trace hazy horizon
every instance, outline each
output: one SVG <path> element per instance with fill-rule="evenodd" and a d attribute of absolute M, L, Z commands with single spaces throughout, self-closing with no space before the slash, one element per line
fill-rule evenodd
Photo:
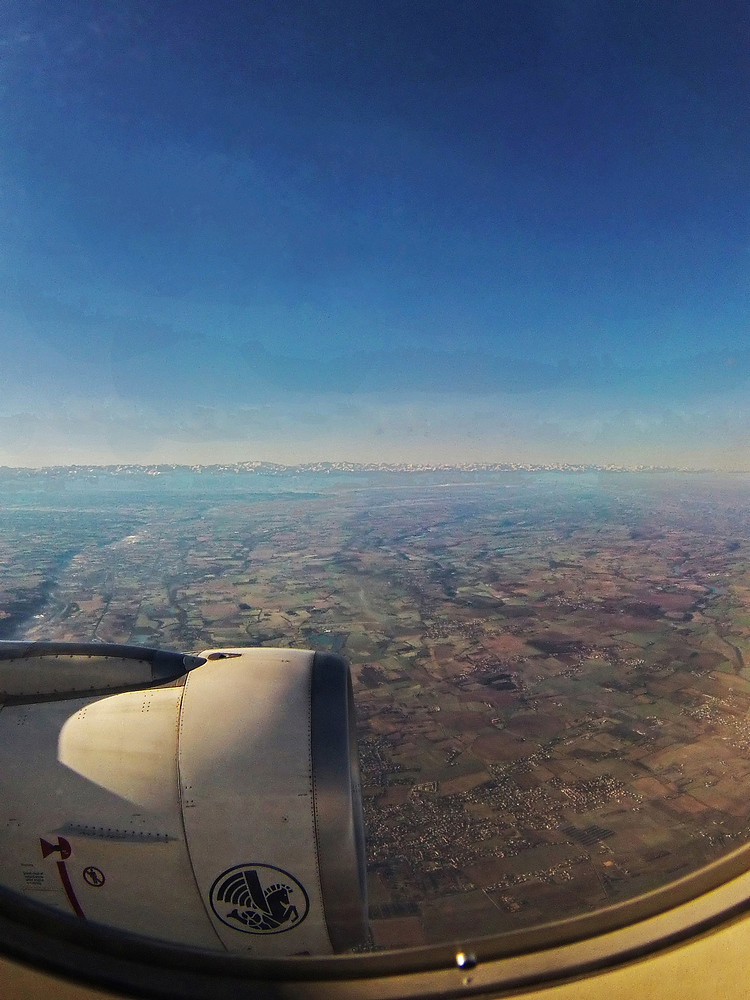
<path fill-rule="evenodd" d="M 490 461 L 479 459 L 472 461 L 393 461 L 340 459 L 336 460 L 322 458 L 297 462 L 277 462 L 272 459 L 244 458 L 193 463 L 166 461 L 140 462 L 73 462 L 65 464 L 15 465 L 0 464 L 0 473 L 38 473 L 71 471 L 86 473 L 90 469 L 116 475 L 120 472 L 128 474 L 144 469 L 147 475 L 196 470 L 216 470 L 220 473 L 231 471 L 243 474 L 274 475 L 288 472 L 313 475 L 331 472 L 344 475 L 350 472 L 410 474 L 452 472 L 481 475 L 503 474 L 515 471 L 532 474 L 548 471 L 575 475 L 589 472 L 626 474 L 653 473 L 697 475 L 750 475 L 750 469 L 646 464 L 591 463 L 558 461 L 537 462 L 527 461 Z"/>

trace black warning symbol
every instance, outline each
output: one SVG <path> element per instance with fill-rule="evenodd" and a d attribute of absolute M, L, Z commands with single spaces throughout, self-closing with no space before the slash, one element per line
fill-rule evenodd
<path fill-rule="evenodd" d="M 300 925 L 307 915 L 310 901 L 302 884 L 288 872 L 270 865 L 250 863 L 236 866 L 224 872 L 215 880 L 210 893 L 211 906 L 217 917 L 228 926 L 247 933 L 258 934 L 271 934 L 284 932 Z"/>
<path fill-rule="evenodd" d="M 88 866 L 83 871 L 83 877 L 87 884 L 93 887 L 101 887 L 105 882 L 105 877 L 102 871 L 98 868 L 94 866 Z"/>

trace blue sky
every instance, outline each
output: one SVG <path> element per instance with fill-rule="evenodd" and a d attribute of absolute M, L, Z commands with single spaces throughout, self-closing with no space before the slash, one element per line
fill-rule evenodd
<path fill-rule="evenodd" d="M 742 3 L 487 2 L 295 0 L 253 3 L 129 2 L 9 2 L 0 17 L 0 386 L 0 463 L 29 465 L 75 462 L 356 459 L 394 461 L 582 461 L 750 468 L 750 338 L 748 334 L 748 10 Z"/>

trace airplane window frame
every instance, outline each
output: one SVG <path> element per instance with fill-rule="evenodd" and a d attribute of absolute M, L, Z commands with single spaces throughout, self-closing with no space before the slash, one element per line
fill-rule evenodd
<path fill-rule="evenodd" d="M 750 837 L 744 845 L 660 888 L 589 913 L 493 935 L 431 945 L 324 956 L 261 959 L 198 950 L 85 921 L 0 886 L 0 955 L 75 982 L 131 995 L 192 1000 L 248 996 L 321 997 L 422 997 L 511 993 L 546 986 L 612 968 L 695 939 L 741 918 L 750 920 Z"/>
<path fill-rule="evenodd" d="M 105 927 L 56 911 L 11 890 L 0 888 L 0 954 L 42 971 L 83 984 L 130 995 L 188 1000 L 215 1000 L 216 996 L 299 997 L 414 998 L 533 989 L 610 969 L 700 937 L 750 913 L 750 843 L 671 884 L 625 902 L 586 915 L 513 932 L 450 944 L 359 954 L 273 959 L 252 959 L 182 947 Z"/>

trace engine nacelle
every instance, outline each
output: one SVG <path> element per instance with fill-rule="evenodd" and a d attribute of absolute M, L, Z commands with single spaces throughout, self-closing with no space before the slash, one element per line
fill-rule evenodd
<path fill-rule="evenodd" d="M 0 810 L 0 883 L 86 919 L 167 941 L 264 957 L 341 952 L 362 943 L 367 937 L 366 868 L 351 681 L 347 664 L 340 657 L 301 650 L 263 648 L 210 650 L 180 661 L 136 647 L 75 646 L 7 643 L 0 656 Z M 85 658 L 86 695 L 77 687 L 74 659 Z"/>

